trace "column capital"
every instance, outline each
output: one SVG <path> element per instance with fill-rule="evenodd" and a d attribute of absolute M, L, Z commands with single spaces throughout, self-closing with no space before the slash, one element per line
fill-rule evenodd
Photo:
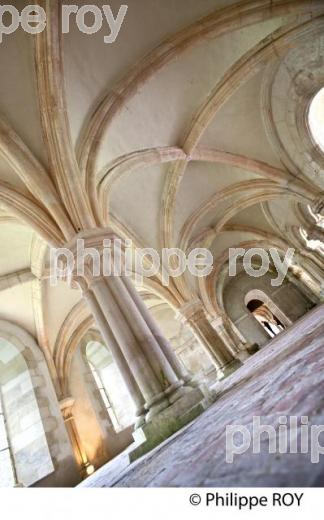
<path fill-rule="evenodd" d="M 306 230 L 308 238 L 308 240 L 317 240 L 323 242 L 324 242 L 324 229 L 314 224 L 315 225 L 304 228 Z"/>
<path fill-rule="evenodd" d="M 202 302 L 198 299 L 197 299 L 190 302 L 185 303 L 182 307 L 179 308 L 177 312 L 176 317 L 179 321 L 185 322 L 191 320 L 196 319 L 200 317 L 206 317 L 206 315 Z"/>
<path fill-rule="evenodd" d="M 215 328 L 216 328 L 220 327 L 224 325 L 224 321 L 222 316 L 218 315 L 219 316 L 213 316 L 211 320 L 211 325 Z"/>
<path fill-rule="evenodd" d="M 51 252 L 50 264 L 45 268 L 45 278 L 50 277 L 56 280 L 67 280 L 73 288 L 77 284 L 81 285 L 83 277 L 88 284 L 94 277 L 107 276 L 111 274 L 122 274 L 124 270 L 124 251 L 128 247 L 127 240 L 122 239 L 108 228 L 98 228 L 94 229 L 81 231 L 75 235 L 72 239 L 66 242 L 60 248 L 54 248 Z"/>
<path fill-rule="evenodd" d="M 73 419 L 73 415 L 72 410 L 75 403 L 75 399 L 72 397 L 67 397 L 59 401 L 59 405 L 60 409 L 65 422 L 66 421 Z"/>
<path fill-rule="evenodd" d="M 220 333 L 211 323 L 202 303 L 199 299 L 188 302 L 179 309 L 177 315 L 178 319 L 190 327 L 195 337 L 206 351 L 215 367 L 219 379 L 223 377 L 225 373 L 230 373 L 233 368 L 237 368 L 241 363 L 235 359 L 235 352 L 225 344 L 224 340 Z M 224 325 L 221 320 L 220 325 Z M 221 316 L 216 319 L 221 319 Z"/>
<path fill-rule="evenodd" d="M 99 251 L 101 251 L 103 247 L 103 240 L 110 240 L 114 242 L 118 240 L 122 243 L 122 239 L 115 234 L 110 228 L 98 228 L 83 230 L 75 234 L 74 237 L 63 245 L 64 248 L 69 249 L 73 255 L 76 255 L 77 249 L 78 240 L 83 240 L 85 248 L 93 247 Z"/>
<path fill-rule="evenodd" d="M 324 216 L 324 192 L 320 192 L 313 202 L 311 206 L 312 210 L 315 214 L 318 214 Z"/>

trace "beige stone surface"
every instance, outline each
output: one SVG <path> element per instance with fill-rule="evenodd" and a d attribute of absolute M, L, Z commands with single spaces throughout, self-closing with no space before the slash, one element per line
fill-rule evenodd
<path fill-rule="evenodd" d="M 0 342 L 12 326 L 17 333 L 8 335 L 13 347 L 21 350 L 31 376 L 54 471 L 35 485 L 72 485 L 124 449 L 131 441 L 131 426 L 114 433 L 101 395 L 82 357 L 81 348 L 90 333 L 109 351 L 134 405 L 134 426 L 146 428 L 161 412 L 167 418 L 179 394 L 208 386 L 249 362 L 250 355 L 268 343 L 267 332 L 247 307 L 246 295 L 257 290 L 263 293 L 261 304 L 277 309 L 287 328 L 324 299 L 323 248 L 324 209 L 323 153 L 309 131 L 308 110 L 312 99 L 323 86 L 323 48 L 324 6 L 322 0 L 244 0 L 137 0 L 130 3 L 121 31 L 113 45 L 104 44 L 105 26 L 95 35 L 83 35 L 72 22 L 70 34 L 62 35 L 60 28 L 60 0 L 39 0 L 46 13 L 48 29 L 32 37 L 20 29 L 4 37 L 0 47 L 0 317 Z M 153 278 L 146 277 L 141 286 L 126 277 L 95 277 L 87 270 L 69 283 L 63 276 L 54 287 L 50 279 L 50 248 L 68 247 L 75 256 L 79 237 L 99 253 L 104 238 L 133 240 L 133 247 L 179 248 L 188 253 L 196 247 L 207 247 L 213 255 L 213 270 L 204 279 L 185 273 L 163 286 L 162 268 Z M 289 247 L 296 251 L 284 286 L 274 292 L 267 277 L 246 280 L 241 271 L 233 281 L 228 274 L 229 247 L 277 249 L 282 257 Z M 109 3 L 116 13 L 121 3 L 113 0 Z M 200 411 L 206 395 L 195 403 Z"/>

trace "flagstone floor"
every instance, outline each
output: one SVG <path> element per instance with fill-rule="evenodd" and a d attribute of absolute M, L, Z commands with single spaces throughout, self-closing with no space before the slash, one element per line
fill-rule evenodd
<path fill-rule="evenodd" d="M 218 397 L 214 404 L 192 423 L 166 441 L 154 450 L 132 464 L 128 463 L 127 452 L 122 453 L 79 485 L 83 487 L 149 487 L 156 486 L 167 487 L 280 486 L 324 486 L 324 455 L 319 455 L 319 462 L 315 464 L 317 449 L 320 444 L 324 447 L 324 434 L 316 431 L 316 425 L 324 425 L 324 305 L 313 310 L 253 356 L 234 374 L 214 387 Z M 278 430 L 279 417 L 287 416 L 289 431 L 280 418 L 282 431 L 281 442 L 290 437 L 293 444 L 288 445 L 291 451 L 294 447 L 294 421 L 297 421 L 297 453 L 269 453 L 268 434 L 261 435 L 260 453 L 253 453 L 253 443 L 243 454 L 234 454 L 233 463 L 226 462 L 226 425 L 242 425 L 246 442 L 253 431 L 253 417 L 261 416 L 261 424 L 273 426 Z M 308 453 L 301 453 L 300 439 L 302 433 L 305 444 L 308 436 Z M 237 446 L 243 442 L 243 434 L 238 434 L 233 438 Z M 300 427 L 301 416 L 308 418 L 309 423 Z M 254 451 L 259 449 L 255 440 Z M 230 438 L 228 434 L 227 441 L 228 449 Z M 254 432 L 258 438 L 255 426 Z"/>

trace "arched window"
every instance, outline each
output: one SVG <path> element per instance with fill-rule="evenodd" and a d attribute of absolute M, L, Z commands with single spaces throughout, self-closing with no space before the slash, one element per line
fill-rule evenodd
<path fill-rule="evenodd" d="M 85 352 L 87 360 L 103 402 L 115 431 L 119 432 L 135 422 L 134 409 L 134 404 L 128 392 L 124 382 L 115 363 L 108 349 L 98 341 L 91 341 L 87 343 Z"/>
<path fill-rule="evenodd" d="M 12 487 L 18 483 L 15 470 L 14 461 L 12 450 L 10 446 L 9 438 L 9 434 L 7 426 L 7 421 L 5 415 L 1 387 L 0 389 L 0 487 Z"/>
<path fill-rule="evenodd" d="M 321 88 L 313 98 L 310 104 L 309 109 L 308 118 L 310 131 L 313 138 L 315 142 L 321 149 L 324 153 L 324 129 L 323 125 L 324 115 L 324 88 Z"/>
<path fill-rule="evenodd" d="M 116 432 L 119 432 L 122 428 L 111 402 L 107 391 L 103 382 L 99 371 L 97 371 L 93 364 L 89 360 L 89 365 L 91 369 L 93 375 L 98 389 L 99 389 L 100 394 L 105 406 L 111 421 Z"/>
<path fill-rule="evenodd" d="M 6 339 L 2 338 L 0 333 L 0 461 L 0 486 L 14 486 L 18 484 L 28 486 L 43 478 L 53 471 L 53 466 L 42 421 L 35 394 L 32 381 L 26 361 L 20 350 Z"/>

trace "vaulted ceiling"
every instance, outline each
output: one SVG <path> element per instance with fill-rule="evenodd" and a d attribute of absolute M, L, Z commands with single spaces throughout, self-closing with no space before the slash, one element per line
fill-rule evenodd
<path fill-rule="evenodd" d="M 0 83 L 0 274 L 0 317 L 20 324 L 37 337 L 41 347 L 50 352 L 62 337 L 67 317 L 78 315 L 80 293 L 62 282 L 55 288 L 42 276 L 49 244 L 61 244 L 77 231 L 82 207 L 90 207 L 98 226 L 110 226 L 140 244 L 156 248 L 176 246 L 186 249 L 198 244 L 210 247 L 216 259 L 222 257 L 226 248 L 250 241 L 265 240 L 271 243 L 284 237 L 293 241 L 296 227 L 301 226 L 300 213 L 324 191 L 323 161 L 319 151 L 315 158 L 310 155 L 305 136 L 300 137 L 305 146 L 299 146 L 296 130 L 304 100 L 324 84 L 324 6 L 322 1 L 283 0 L 279 1 L 181 0 L 130 0 L 125 20 L 115 43 L 106 45 L 103 40 L 107 27 L 92 35 L 82 34 L 73 23 L 68 35 L 28 35 L 20 29 L 3 39 L 0 49 L 1 74 Z M 39 3 L 47 10 L 49 25 L 55 27 L 59 3 L 52 1 Z M 120 1 L 110 1 L 113 12 L 118 12 Z M 93 225 L 90 217 L 83 220 L 83 228 Z M 92 4 L 101 6 L 103 2 L 92 0 Z M 304 76 L 297 75 L 302 68 Z"/>

